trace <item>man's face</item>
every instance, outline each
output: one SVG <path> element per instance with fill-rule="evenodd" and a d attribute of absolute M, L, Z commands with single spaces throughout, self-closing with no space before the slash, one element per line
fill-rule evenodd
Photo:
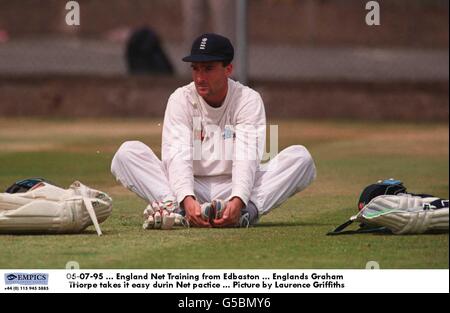
<path fill-rule="evenodd" d="M 195 62 L 191 64 L 193 81 L 194 81 L 198 94 L 208 103 L 213 105 L 215 104 L 220 105 L 226 96 L 228 84 L 227 78 L 232 74 L 232 65 L 230 64 L 224 67 L 222 62 Z"/>

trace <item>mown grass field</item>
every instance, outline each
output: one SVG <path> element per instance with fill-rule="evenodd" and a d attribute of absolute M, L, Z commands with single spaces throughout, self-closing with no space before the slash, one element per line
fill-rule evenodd
<path fill-rule="evenodd" d="M 395 236 L 391 235 L 365 234 L 328 237 L 324 235 L 356 212 L 356 202 L 363 187 L 380 179 L 392 177 L 403 180 L 409 191 L 429 193 L 448 198 L 449 184 L 449 124 L 433 125 L 429 124 L 291 120 L 269 122 L 279 125 L 280 149 L 293 144 L 304 144 L 313 155 L 318 171 L 317 179 L 310 188 L 288 200 L 285 204 L 263 217 L 257 226 L 249 229 L 177 229 L 169 231 L 143 230 L 141 216 L 145 203 L 116 183 L 109 170 L 110 162 L 115 151 L 123 141 L 132 139 L 146 142 L 155 152 L 160 153 L 161 120 L 71 120 L 0 119 L 0 191 L 4 190 L 16 180 L 34 176 L 45 177 L 66 188 L 76 179 L 91 187 L 105 191 L 114 198 L 113 215 L 101 225 L 105 236 L 98 237 L 91 226 L 84 233 L 75 235 L 0 235 L 0 268 L 65 268 L 67 261 L 77 261 L 82 268 L 169 268 L 217 268 L 330 269 L 363 269 L 368 261 L 377 261 L 381 268 L 448 268 L 448 234 Z"/>

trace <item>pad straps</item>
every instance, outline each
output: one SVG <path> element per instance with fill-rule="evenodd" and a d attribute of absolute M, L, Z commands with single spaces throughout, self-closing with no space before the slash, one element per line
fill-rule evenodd
<path fill-rule="evenodd" d="M 85 186 L 80 183 L 78 183 L 80 192 L 87 211 L 95 228 L 98 235 L 99 236 L 103 235 L 94 209 L 92 205 L 92 203 L 88 195 L 88 192 L 86 186 Z"/>
<path fill-rule="evenodd" d="M 97 232 L 98 236 L 101 236 L 102 234 L 102 230 L 101 232 L 100 226 L 97 219 L 92 203 L 89 198 L 87 198 L 84 194 L 83 197 L 83 201 L 91 219 Z"/>

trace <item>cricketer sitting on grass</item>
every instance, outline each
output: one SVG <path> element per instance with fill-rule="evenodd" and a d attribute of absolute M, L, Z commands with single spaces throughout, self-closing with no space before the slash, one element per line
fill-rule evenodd
<path fill-rule="evenodd" d="M 264 147 L 266 119 L 264 105 L 259 93 L 231 79 L 233 67 L 234 48 L 228 39 L 218 34 L 202 34 L 193 42 L 190 55 L 182 60 L 191 63 L 193 82 L 176 90 L 169 98 L 165 113 L 162 137 L 162 162 L 143 142 L 131 141 L 123 143 L 112 160 L 111 171 L 118 181 L 149 203 L 144 212 L 144 228 L 158 228 L 167 229 L 185 218 L 190 225 L 200 227 L 246 227 L 256 224 L 260 217 L 281 204 L 293 195 L 309 186 L 316 177 L 315 163 L 305 147 L 298 145 L 288 147 L 265 164 L 260 163 Z"/>

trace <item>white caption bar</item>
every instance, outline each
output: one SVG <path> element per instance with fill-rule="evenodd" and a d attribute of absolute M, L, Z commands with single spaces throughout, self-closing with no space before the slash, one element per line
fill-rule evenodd
<path fill-rule="evenodd" d="M 300 270 L 154 270 L 0 270 L 0 293 L 30 292 L 99 293 L 105 292 L 162 293 L 300 293 L 304 292 L 337 293 L 416 292 L 449 292 L 449 270 Z"/>

